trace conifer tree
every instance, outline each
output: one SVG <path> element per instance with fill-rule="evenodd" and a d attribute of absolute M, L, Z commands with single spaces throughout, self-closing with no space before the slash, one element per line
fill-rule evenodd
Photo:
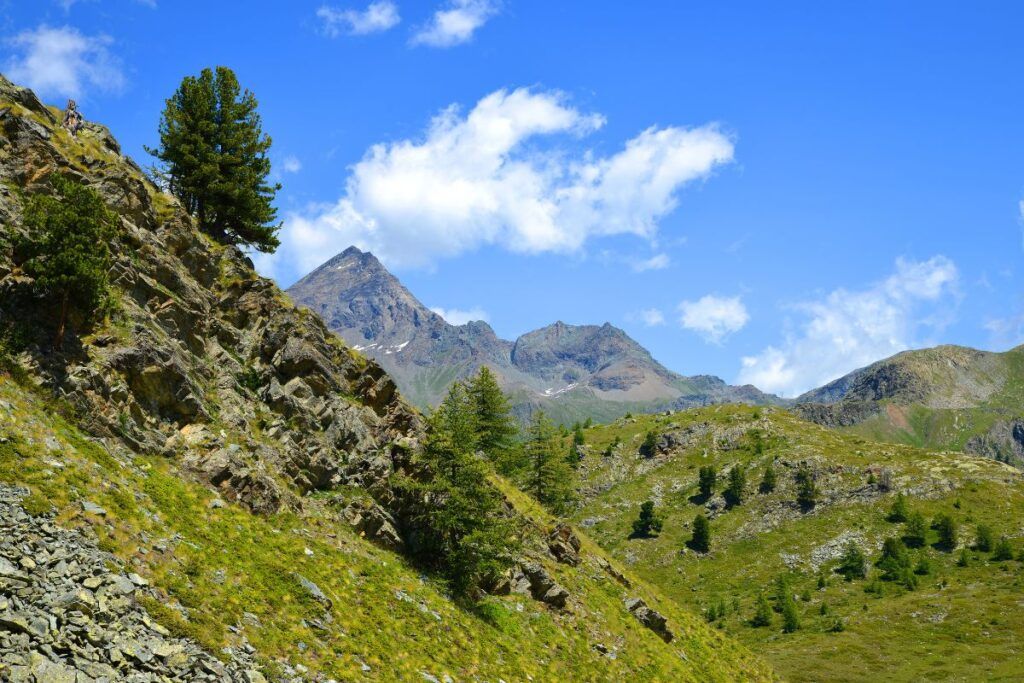
<path fill-rule="evenodd" d="M 898 493 L 894 501 L 887 520 L 894 523 L 899 523 L 906 522 L 908 517 L 908 511 L 905 497 L 902 493 Z"/>
<path fill-rule="evenodd" d="M 416 529 L 410 537 L 410 549 L 417 559 L 446 575 L 457 592 L 465 592 L 489 578 L 496 577 L 510 565 L 517 548 L 513 526 L 503 515 L 503 499 L 489 482 L 486 462 L 476 456 L 477 440 L 472 404 L 464 385 L 455 383 L 442 403 L 428 420 L 428 433 L 423 450 L 414 465 L 422 476 L 396 475 L 395 492 L 407 501 L 408 523 Z"/>
<path fill-rule="evenodd" d="M 995 561 L 1007 561 L 1012 560 L 1014 555 L 1012 545 L 1007 537 L 1003 536 L 995 545 L 992 558 Z"/>
<path fill-rule="evenodd" d="M 956 523 L 950 515 L 944 513 L 937 516 L 933 523 L 934 528 L 938 531 L 939 537 L 937 546 L 945 550 L 950 551 L 956 548 L 957 544 L 957 530 Z"/>
<path fill-rule="evenodd" d="M 769 463 L 764 472 L 759 485 L 759 491 L 764 494 L 770 493 L 775 490 L 777 483 L 777 476 L 773 464 Z"/>
<path fill-rule="evenodd" d="M 655 535 L 662 530 L 663 520 L 655 513 L 653 501 L 645 501 L 641 506 L 638 519 L 633 521 L 632 530 L 632 537 L 640 537 L 645 538 Z"/>
<path fill-rule="evenodd" d="M 640 448 L 640 454 L 646 458 L 652 458 L 656 454 L 658 437 L 657 433 L 653 431 L 648 431 L 645 435 L 644 439 Z"/>
<path fill-rule="evenodd" d="M 271 166 L 267 154 L 272 140 L 263 133 L 255 96 L 248 89 L 243 92 L 233 70 L 219 65 L 215 70 L 205 69 L 199 75 L 186 77 L 171 98 L 166 101 L 159 128 L 160 147 L 147 150 L 164 163 L 170 190 L 196 218 L 201 228 L 220 242 L 252 246 L 262 252 L 272 252 L 279 246 L 277 216 L 273 201 L 281 185 L 268 182 Z"/>
<path fill-rule="evenodd" d="M 851 581 L 857 578 L 865 578 L 867 574 L 867 560 L 859 545 L 855 541 L 850 541 L 846 547 L 839 566 L 836 571 L 845 577 L 847 581 Z"/>
<path fill-rule="evenodd" d="M 755 605 L 755 612 L 753 617 L 750 622 L 752 627 L 767 627 L 771 626 L 772 620 L 772 610 L 769 602 L 764 593 L 759 593 Z"/>
<path fill-rule="evenodd" d="M 882 579 L 888 581 L 898 581 L 912 589 L 916 587 L 917 581 L 911 570 L 911 560 L 903 541 L 898 538 L 892 537 L 884 541 L 881 557 L 876 564 L 882 572 Z"/>
<path fill-rule="evenodd" d="M 24 222 L 28 236 L 19 246 L 19 257 L 24 259 L 22 267 L 25 273 L 34 279 L 37 291 L 52 302 L 56 309 L 57 321 L 53 344 L 55 349 L 62 350 L 69 313 L 74 310 L 87 320 L 100 306 L 107 294 L 110 259 L 108 244 L 115 234 L 116 217 L 92 189 L 62 176 L 53 175 L 50 180 L 55 194 L 36 194 L 30 197 L 24 211 Z"/>
<path fill-rule="evenodd" d="M 993 534 L 990 527 L 984 524 L 981 524 L 977 527 L 975 543 L 975 549 L 982 552 L 987 552 L 991 551 L 994 544 L 993 539 Z"/>
<path fill-rule="evenodd" d="M 585 435 L 583 430 L 583 426 L 578 422 L 574 425 L 573 432 L 573 445 L 578 447 L 579 446 L 583 446 L 585 443 Z"/>
<path fill-rule="evenodd" d="M 797 486 L 797 502 L 803 510 L 808 510 L 816 505 L 818 491 L 814 480 L 814 476 L 809 467 L 805 464 L 801 464 L 795 475 L 795 479 Z"/>
<path fill-rule="evenodd" d="M 788 633 L 793 633 L 801 628 L 797 607 L 795 602 L 791 596 L 784 602 L 782 609 L 783 632 Z"/>
<path fill-rule="evenodd" d="M 528 431 L 526 447 L 526 457 L 528 465 L 527 482 L 527 491 L 548 508 L 557 514 L 565 512 L 574 497 L 573 488 L 574 472 L 560 452 L 556 429 L 551 420 L 540 410 L 534 416 Z"/>
<path fill-rule="evenodd" d="M 515 447 L 515 438 L 518 433 L 518 426 L 512 414 L 509 400 L 501 389 L 493 372 L 486 366 L 482 366 L 469 382 L 468 391 L 475 419 L 479 448 L 492 460 L 503 474 L 512 474 L 517 468 L 518 464 L 514 455 Z"/>
<path fill-rule="evenodd" d="M 727 487 L 723 493 L 727 505 L 731 507 L 741 505 L 745 497 L 746 479 L 745 473 L 740 465 L 735 465 L 729 471 Z"/>
<path fill-rule="evenodd" d="M 705 553 L 709 552 L 711 543 L 711 535 L 710 524 L 705 514 L 699 513 L 694 519 L 692 527 L 692 535 L 688 544 L 690 548 L 699 553 Z"/>
<path fill-rule="evenodd" d="M 699 468 L 699 491 L 702 498 L 708 498 L 712 495 L 717 478 L 715 470 L 713 466 L 703 466 Z"/>
<path fill-rule="evenodd" d="M 916 511 L 908 514 L 904 528 L 904 541 L 908 546 L 916 548 L 926 546 L 928 527 L 926 522 L 922 514 Z"/>

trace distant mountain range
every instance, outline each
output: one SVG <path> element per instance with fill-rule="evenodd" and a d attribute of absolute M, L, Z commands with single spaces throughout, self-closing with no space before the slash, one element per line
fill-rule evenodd
<path fill-rule="evenodd" d="M 1002 353 L 982 351 L 966 347 L 946 345 L 927 349 L 904 352 L 856 371 L 799 397 L 794 408 L 805 417 L 826 426 L 846 428 L 871 438 L 923 446 L 973 452 L 1024 467 L 1024 345 Z"/>
<path fill-rule="evenodd" d="M 361 352 L 374 358 L 395 378 L 406 398 L 423 407 L 437 404 L 453 381 L 469 376 L 484 364 L 495 371 L 520 416 L 541 408 L 559 422 L 587 419 L 610 420 L 630 411 L 639 412 L 729 402 L 768 404 L 782 401 L 751 386 L 731 386 L 715 376 L 683 376 L 669 370 L 655 360 L 648 351 L 621 330 L 611 325 L 571 325 L 559 322 L 523 335 L 514 341 L 501 340 L 487 323 L 479 321 L 454 326 L 422 304 L 373 254 L 351 247 L 308 274 L 287 291 L 295 302 L 319 314 L 330 328 Z"/>

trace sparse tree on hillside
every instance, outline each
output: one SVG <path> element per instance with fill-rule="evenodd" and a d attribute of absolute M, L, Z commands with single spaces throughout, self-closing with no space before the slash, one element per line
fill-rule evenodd
<path fill-rule="evenodd" d="M 164 163 L 170 190 L 196 218 L 201 229 L 223 243 L 249 245 L 263 252 L 273 252 L 279 246 L 277 216 L 273 202 L 280 185 L 268 182 L 271 166 L 267 153 L 272 140 L 263 133 L 255 96 L 248 90 L 243 91 L 232 69 L 220 66 L 214 70 L 204 69 L 198 77 L 188 75 L 166 103 L 159 127 L 160 147 L 147 150 Z"/>
<path fill-rule="evenodd" d="M 717 478 L 716 472 L 713 466 L 703 466 L 699 468 L 699 488 L 700 496 L 705 499 L 709 498 L 713 493 Z"/>
<path fill-rule="evenodd" d="M 693 550 L 700 553 L 705 553 L 709 552 L 711 543 L 711 535 L 710 524 L 705 514 L 699 513 L 694 519 L 692 527 L 692 535 L 688 545 Z"/>
<path fill-rule="evenodd" d="M 772 622 L 772 610 L 769 602 L 764 593 L 759 593 L 755 605 L 755 612 L 753 617 L 750 622 L 752 627 L 770 627 Z"/>
<path fill-rule="evenodd" d="M 897 581 L 903 583 L 908 589 L 916 588 L 917 580 L 911 569 L 912 563 L 906 547 L 901 539 L 893 537 L 885 540 L 883 545 L 882 554 L 876 565 L 882 572 L 881 578 L 886 581 Z"/>
<path fill-rule="evenodd" d="M 663 523 L 662 519 L 655 513 L 654 504 L 652 501 L 645 501 L 641 506 L 638 519 L 633 521 L 632 530 L 632 537 L 639 538 L 646 538 L 655 535 L 661 531 Z"/>
<path fill-rule="evenodd" d="M 495 463 L 498 470 L 507 475 L 512 474 L 521 467 L 521 458 L 517 460 L 515 439 L 518 434 L 518 426 L 512 414 L 508 398 L 501 389 L 493 372 L 486 366 L 482 366 L 478 372 L 469 382 L 468 393 L 472 404 L 478 438 L 478 447 Z"/>
<path fill-rule="evenodd" d="M 937 544 L 939 548 L 949 551 L 955 549 L 958 543 L 956 523 L 950 515 L 943 513 L 936 517 L 933 523 L 933 527 L 938 531 L 939 538 Z"/>
<path fill-rule="evenodd" d="M 843 576 L 848 581 L 860 578 L 865 578 L 867 574 L 867 560 L 859 545 L 855 541 L 850 541 L 846 547 L 839 566 L 836 571 Z"/>
<path fill-rule="evenodd" d="M 894 501 L 889 514 L 887 520 L 893 523 L 902 523 L 907 521 L 908 515 L 907 505 L 905 496 L 901 493 L 898 493 Z"/>
<path fill-rule="evenodd" d="M 1003 536 L 996 544 L 993 553 L 992 559 L 995 561 L 1009 561 L 1013 559 L 1014 555 L 1011 543 L 1007 537 Z"/>
<path fill-rule="evenodd" d="M 904 529 L 904 541 L 908 546 L 917 548 L 926 545 L 928 528 L 927 524 L 922 514 L 918 512 L 912 512 L 907 517 Z"/>
<path fill-rule="evenodd" d="M 811 469 L 805 464 L 801 464 L 795 475 L 795 479 L 797 487 L 797 502 L 803 510 L 808 510 L 816 505 L 818 492 Z"/>
<path fill-rule="evenodd" d="M 976 550 L 983 552 L 987 552 L 991 551 L 994 544 L 993 539 L 993 534 L 990 527 L 984 524 L 980 524 L 977 528 L 975 542 L 974 546 Z"/>
<path fill-rule="evenodd" d="M 24 222 L 28 237 L 18 246 L 19 257 L 23 258 L 22 270 L 34 280 L 37 291 L 51 301 L 58 311 L 53 346 L 59 351 L 63 346 L 69 313 L 76 312 L 84 319 L 91 318 L 107 296 L 110 259 L 108 244 L 115 234 L 116 217 L 93 190 L 63 176 L 52 175 L 53 194 L 35 194 L 29 198 L 24 211 Z"/>
<path fill-rule="evenodd" d="M 745 473 L 742 467 L 737 464 L 732 467 L 729 472 L 727 486 L 723 494 L 726 501 L 727 505 L 731 507 L 741 505 L 745 497 L 746 481 Z"/>
<path fill-rule="evenodd" d="M 759 491 L 763 494 L 771 493 L 775 490 L 777 483 L 777 476 L 772 463 L 769 463 L 764 471 L 759 487 Z"/>
<path fill-rule="evenodd" d="M 583 427 L 578 421 L 574 426 L 573 431 L 573 445 L 578 447 L 579 446 L 583 446 L 585 443 L 585 436 L 584 432 Z"/>
<path fill-rule="evenodd" d="M 574 472 L 561 454 L 557 438 L 558 433 L 550 419 L 542 412 L 538 412 L 534 416 L 528 431 L 526 447 L 526 456 L 528 464 L 527 483 L 527 491 L 548 508 L 557 514 L 564 513 L 574 496 Z"/>
<path fill-rule="evenodd" d="M 399 475 L 395 478 L 395 492 L 406 501 L 410 523 L 417 529 L 409 548 L 417 559 L 445 574 L 457 591 L 464 592 L 489 578 L 496 577 L 509 566 L 517 550 L 512 525 L 503 513 L 503 501 L 497 490 L 487 481 L 488 469 L 486 462 L 476 456 L 477 440 L 472 404 L 464 385 L 455 382 L 446 398 L 428 420 L 428 435 L 416 466 L 426 475 L 415 477 Z"/>
<path fill-rule="evenodd" d="M 783 632 L 788 633 L 793 633 L 801 628 L 798 610 L 795 601 L 790 597 L 783 605 L 782 610 Z"/>
<path fill-rule="evenodd" d="M 644 439 L 640 448 L 640 454 L 646 458 L 652 458 L 656 454 L 657 448 L 658 436 L 656 432 L 652 431 L 648 431 L 645 435 Z"/>

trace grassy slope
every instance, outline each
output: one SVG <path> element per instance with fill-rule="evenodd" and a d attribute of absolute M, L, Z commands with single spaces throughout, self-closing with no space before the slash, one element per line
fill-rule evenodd
<path fill-rule="evenodd" d="M 864 592 L 868 581 L 846 582 L 832 572 L 836 561 L 823 564 L 828 586 L 819 591 L 810 552 L 849 531 L 861 538 L 875 559 L 883 538 L 899 533 L 899 526 L 885 521 L 893 496 L 876 492 L 866 498 L 825 504 L 805 515 L 796 508 L 792 472 L 780 462 L 814 461 L 824 493 L 864 489 L 868 466 L 891 469 L 896 489 L 911 491 L 910 506 L 930 517 L 939 512 L 952 513 L 961 526 L 961 536 L 973 536 L 976 523 L 984 522 L 1013 537 L 1017 551 L 1024 547 L 1024 481 L 1018 472 L 988 460 L 953 454 L 935 454 L 908 447 L 875 444 L 808 424 L 781 410 L 720 406 L 664 416 L 645 416 L 587 430 L 591 452 L 583 464 L 583 482 L 590 492 L 576 518 L 604 548 L 670 596 L 697 610 L 724 600 L 728 613 L 718 625 L 770 660 L 782 676 L 790 680 L 880 680 L 938 680 L 1019 679 L 1024 673 L 1020 635 L 1024 630 L 1024 571 L 1020 562 L 993 563 L 986 554 L 974 553 L 969 568 L 955 566 L 959 554 L 927 549 L 913 554 L 927 554 L 935 568 L 914 593 L 885 582 L 882 597 Z M 736 462 L 747 466 L 749 501 L 712 519 L 713 550 L 705 556 L 682 550 L 690 536 L 689 524 L 701 507 L 689 499 L 697 493 L 697 468 L 710 463 L 719 471 L 719 492 L 727 469 Z M 791 576 L 795 591 L 810 600 L 797 602 L 804 628 L 794 634 L 782 634 L 778 614 L 771 629 L 748 626 L 758 591 L 770 592 L 773 579 L 784 572 Z M 677 427 L 709 422 L 725 439 L 702 437 L 680 453 L 647 462 L 635 455 L 646 431 L 668 431 Z M 656 539 L 627 539 L 641 501 L 655 499 L 665 517 L 664 532 Z M 767 496 L 754 493 L 765 464 L 778 456 L 779 489 Z M 757 455 L 749 431 L 754 427 L 766 434 L 764 452 Z M 606 458 L 600 454 L 617 435 L 624 443 L 617 456 Z M 827 632 L 838 616 L 846 625 L 842 633 Z M 782 554 L 791 555 L 792 570 L 783 562 Z M 820 615 L 821 603 L 829 605 L 830 615 Z"/>
<path fill-rule="evenodd" d="M 551 564 L 548 570 L 580 600 L 571 613 L 556 613 L 523 596 L 492 597 L 473 610 L 455 605 L 438 585 L 396 555 L 365 542 L 334 518 L 325 500 L 309 500 L 304 512 L 258 517 L 230 504 L 222 508 L 211 507 L 212 493 L 179 477 L 170 461 L 106 448 L 84 437 L 48 404 L 0 373 L 0 480 L 29 486 L 29 504 L 41 511 L 55 506 L 61 524 L 91 527 L 103 548 L 127 560 L 168 598 L 148 608 L 171 629 L 193 637 L 215 652 L 238 641 L 228 626 L 239 626 L 267 664 L 283 659 L 341 679 L 418 680 L 421 671 L 462 680 L 684 680 L 768 679 L 768 670 L 745 649 L 641 585 L 627 591 L 587 562 L 577 568 Z M 669 646 L 645 629 L 622 607 L 624 595 L 641 595 L 666 614 L 680 637 Z M 292 573 L 297 572 L 317 583 L 334 603 L 326 630 L 316 630 L 308 621 L 324 618 L 324 609 L 307 595 Z M 551 522 L 520 495 L 516 500 L 541 527 Z M 109 511 L 106 517 L 82 514 L 80 501 L 93 501 Z M 618 652 L 614 660 L 601 655 L 592 648 L 599 641 Z M 187 621 L 168 605 L 188 608 Z M 242 617 L 247 612 L 257 616 L 259 624 Z"/>

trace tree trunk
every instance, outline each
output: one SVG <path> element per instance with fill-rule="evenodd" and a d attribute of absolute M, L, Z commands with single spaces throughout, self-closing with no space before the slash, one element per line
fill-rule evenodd
<path fill-rule="evenodd" d="M 56 335 L 53 346 L 56 351 L 62 350 L 66 324 L 69 297 L 69 293 L 65 290 L 62 294 L 61 310 Z"/>

